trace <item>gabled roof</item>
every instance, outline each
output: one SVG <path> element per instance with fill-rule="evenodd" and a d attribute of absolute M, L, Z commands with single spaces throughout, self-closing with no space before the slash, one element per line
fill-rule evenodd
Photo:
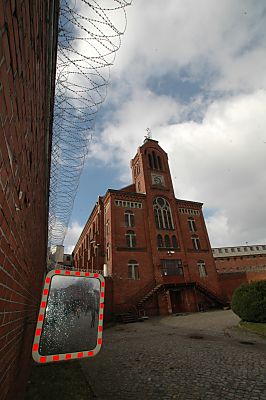
<path fill-rule="evenodd" d="M 133 184 L 131 184 L 127 186 L 120 189 L 118 190 L 122 191 L 131 192 L 135 192 L 135 185 Z"/>

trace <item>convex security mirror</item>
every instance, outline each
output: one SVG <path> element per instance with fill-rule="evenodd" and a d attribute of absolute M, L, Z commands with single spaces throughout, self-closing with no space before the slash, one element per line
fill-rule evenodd
<path fill-rule="evenodd" d="M 61 270 L 57 269 L 49 272 L 46 277 L 35 334 L 32 352 L 33 359 L 39 363 L 45 363 L 94 356 L 99 352 L 102 342 L 103 313 L 104 303 L 104 279 L 100 274 L 79 271 Z"/>

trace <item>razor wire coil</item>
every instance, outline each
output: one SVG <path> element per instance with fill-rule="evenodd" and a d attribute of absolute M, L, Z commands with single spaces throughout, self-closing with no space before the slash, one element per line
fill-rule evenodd
<path fill-rule="evenodd" d="M 121 36 L 125 31 L 127 22 L 125 8 L 130 5 L 132 0 L 103 0 L 99 1 L 77 0 L 61 0 L 59 19 L 57 61 L 51 157 L 48 234 L 48 246 L 62 245 L 66 234 L 80 177 L 88 151 L 93 131 L 96 115 L 107 94 L 107 88 L 110 78 L 110 68 L 114 62 L 116 54 L 121 44 Z"/>

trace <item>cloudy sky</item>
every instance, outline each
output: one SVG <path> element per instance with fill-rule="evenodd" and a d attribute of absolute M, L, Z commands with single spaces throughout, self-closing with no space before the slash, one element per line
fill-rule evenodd
<path fill-rule="evenodd" d="M 71 251 L 99 195 L 103 195 L 109 187 L 117 189 L 130 183 L 131 177 L 129 162 L 143 141 L 147 127 L 151 129 L 152 135 L 168 154 L 176 197 L 203 202 L 207 226 L 212 246 L 228 246 L 266 243 L 266 110 L 266 4 L 264 0 L 225 0 L 221 1 L 205 0 L 148 0 L 135 0 L 127 10 L 128 25 L 122 40 L 122 44 L 111 72 L 111 80 L 107 98 L 97 117 L 94 137 L 86 165 L 83 172 L 75 202 L 68 233 L 65 241 L 66 251 Z"/>

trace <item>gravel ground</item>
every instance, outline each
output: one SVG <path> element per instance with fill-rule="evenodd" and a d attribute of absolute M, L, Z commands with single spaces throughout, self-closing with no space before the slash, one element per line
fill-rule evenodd
<path fill-rule="evenodd" d="M 82 368 L 90 387 L 91 394 L 90 398 L 103 400 L 150 399 L 215 400 L 239 399 L 246 400 L 266 400 L 266 342 L 265 338 L 244 331 L 236 327 L 240 320 L 230 311 L 217 311 L 181 316 L 155 317 L 144 322 L 125 325 L 117 325 L 104 331 L 104 343 L 100 354 L 94 358 L 80 361 Z"/>

